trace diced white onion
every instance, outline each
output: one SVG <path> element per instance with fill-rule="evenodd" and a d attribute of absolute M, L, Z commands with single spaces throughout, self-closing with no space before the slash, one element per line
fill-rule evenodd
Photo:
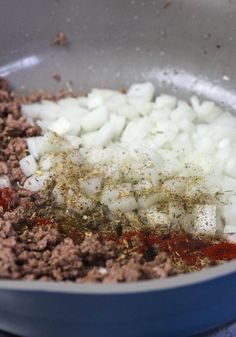
<path fill-rule="evenodd" d="M 20 166 L 22 171 L 26 177 L 28 177 L 36 173 L 38 167 L 37 163 L 35 159 L 32 155 L 28 155 L 19 161 Z"/>
<path fill-rule="evenodd" d="M 61 190 L 59 186 L 55 186 L 52 192 L 53 195 L 57 204 L 60 205 L 64 204 L 65 200 L 64 195 L 63 197 L 63 192 Z"/>
<path fill-rule="evenodd" d="M 49 173 L 44 173 L 40 175 L 35 175 L 35 174 L 31 176 L 26 180 L 24 184 L 24 188 L 29 190 L 33 192 L 36 192 L 42 189 L 45 185 L 47 181 L 50 176 Z"/>
<path fill-rule="evenodd" d="M 129 196 L 131 197 L 126 197 L 115 200 L 113 200 L 108 204 L 108 208 L 113 212 L 121 211 L 124 212 L 128 212 L 138 208 L 137 202 L 133 196 Z"/>
<path fill-rule="evenodd" d="M 26 139 L 30 155 L 20 160 L 20 166 L 27 179 L 24 186 L 33 191 L 42 190 L 53 169 L 59 168 L 65 164 L 65 155 L 72 166 L 78 164 L 78 171 L 84 163 L 88 169 L 88 175 L 81 178 L 79 174 L 75 185 L 81 189 L 77 196 L 68 183 L 63 180 L 63 187 L 57 183 L 53 193 L 57 203 L 68 207 L 79 213 L 92 210 L 96 202 L 106 206 L 111 213 L 124 212 L 129 219 L 142 215 L 145 223 L 151 226 L 181 224 L 185 230 L 201 234 L 222 233 L 232 240 L 236 232 L 235 218 L 236 214 L 236 119 L 232 114 L 217 107 L 215 103 L 206 101 L 201 103 L 197 97 L 192 97 L 189 104 L 173 96 L 161 95 L 154 100 L 154 86 L 150 82 L 133 84 L 125 94 L 114 90 L 93 89 L 87 97 L 71 98 L 64 98 L 56 102 L 45 100 L 39 103 L 22 105 L 22 111 L 31 124 L 38 123 L 42 130 L 43 137 L 31 137 Z M 191 211 L 184 208 L 181 200 L 197 200 L 207 193 L 209 200 L 203 204 L 197 202 Z M 0 176 L 0 186 L 10 186 L 9 179 L 5 176 Z M 168 203 L 164 211 L 158 208 L 163 203 Z M 38 167 L 43 174 L 37 176 Z"/>
<path fill-rule="evenodd" d="M 108 117 L 108 113 L 106 107 L 98 107 L 91 112 L 84 116 L 81 122 L 81 126 L 82 128 L 85 132 L 89 132 L 94 131 L 98 129 L 107 121 Z"/>
<path fill-rule="evenodd" d="M 0 175 L 0 189 L 6 188 L 7 187 L 11 187 L 11 184 L 8 176 L 6 175 Z"/>
<path fill-rule="evenodd" d="M 82 180 L 80 183 L 81 188 L 84 189 L 85 192 L 90 195 L 90 194 L 92 195 L 96 194 L 101 191 L 101 186 L 102 178 L 100 177 L 94 177 L 87 180 Z"/>
<path fill-rule="evenodd" d="M 94 208 L 94 204 L 92 200 L 81 194 L 79 195 L 73 195 L 73 194 L 67 198 L 67 208 L 79 214 L 82 214 Z"/>
<path fill-rule="evenodd" d="M 155 204 L 156 204 L 159 199 L 159 197 L 157 193 L 155 193 L 147 197 L 145 196 L 138 198 L 137 203 L 138 201 L 138 206 L 141 208 L 148 208 Z"/>
<path fill-rule="evenodd" d="M 175 109 L 177 102 L 177 101 L 176 97 L 167 95 L 161 95 L 157 97 L 155 101 L 155 107 L 160 110 L 167 109 L 171 110 Z"/>
<path fill-rule="evenodd" d="M 60 117 L 60 118 L 51 123 L 48 127 L 48 129 L 60 135 L 64 135 L 65 134 L 69 131 L 70 127 L 70 124 L 68 120 L 64 117 Z"/>
<path fill-rule="evenodd" d="M 170 225 L 170 216 L 167 214 L 159 211 L 157 207 L 151 207 L 140 211 L 139 213 L 145 222 L 147 222 L 148 225 L 153 227 L 160 226 L 164 226 L 162 225 L 169 227 Z"/>
<path fill-rule="evenodd" d="M 39 137 L 30 137 L 26 139 L 28 148 L 30 153 L 34 158 L 38 159 L 41 153 L 42 148 L 44 139 L 42 136 L 37 136 Z"/>
<path fill-rule="evenodd" d="M 148 82 L 147 83 L 137 84 L 133 84 L 130 88 L 127 93 L 127 95 L 129 98 L 133 98 L 142 100 L 148 102 L 152 101 L 154 95 L 155 89 L 152 83 Z"/>
<path fill-rule="evenodd" d="M 217 228 L 216 219 L 216 205 L 196 205 L 194 208 L 193 212 L 194 222 L 194 229 L 196 233 L 201 234 L 210 234 L 214 235 L 216 232 L 216 226 Z"/>

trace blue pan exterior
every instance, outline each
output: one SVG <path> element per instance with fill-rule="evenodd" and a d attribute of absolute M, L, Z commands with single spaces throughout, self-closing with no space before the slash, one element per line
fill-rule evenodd
<path fill-rule="evenodd" d="M 189 336 L 213 328 L 236 318 L 236 272 L 232 274 L 205 282 L 170 289 L 151 291 L 113 294 L 109 293 L 92 294 L 82 293 L 53 292 L 36 290 L 0 290 L 0 329 L 27 337 L 62 337 L 66 336 L 75 337 L 178 337 Z"/>

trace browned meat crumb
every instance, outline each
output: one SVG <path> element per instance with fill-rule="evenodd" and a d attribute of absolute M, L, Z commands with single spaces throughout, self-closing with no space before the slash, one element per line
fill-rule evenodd
<path fill-rule="evenodd" d="M 52 77 L 55 81 L 60 82 L 61 80 L 61 76 L 58 74 L 54 74 Z"/>
<path fill-rule="evenodd" d="M 68 40 L 66 36 L 63 32 L 58 32 L 56 36 L 51 40 L 51 44 L 54 46 L 64 46 L 68 44 Z"/>
<path fill-rule="evenodd" d="M 0 78 L 0 90 L 5 91 L 5 92 L 8 91 L 8 87 L 9 89 L 8 85 L 8 81 L 5 79 L 1 77 Z"/>
<path fill-rule="evenodd" d="M 164 3 L 163 8 L 167 8 L 172 4 L 172 0 L 164 0 Z"/>
<path fill-rule="evenodd" d="M 67 91 L 69 90 L 60 90 L 56 95 L 46 92 L 39 92 L 33 93 L 29 95 L 22 97 L 18 100 L 21 104 L 28 104 L 38 102 L 42 100 L 51 100 L 56 101 L 63 98 L 70 97 L 74 97 L 79 96 L 73 93 Z"/>
<path fill-rule="evenodd" d="M 106 260 L 113 258 L 117 255 L 116 252 L 116 247 L 114 242 L 108 241 L 104 244 L 102 244 L 99 240 L 97 235 L 94 235 L 90 236 L 86 236 L 84 240 L 80 246 L 80 249 L 82 254 L 88 263 L 90 263 L 94 264 L 95 261 L 97 261 L 97 264 L 104 264 Z"/>
<path fill-rule="evenodd" d="M 8 167 L 6 163 L 2 161 L 0 163 L 0 175 L 4 175 L 8 173 Z"/>

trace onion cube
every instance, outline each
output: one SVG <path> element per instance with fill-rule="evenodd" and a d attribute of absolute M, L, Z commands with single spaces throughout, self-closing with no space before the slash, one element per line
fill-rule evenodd
<path fill-rule="evenodd" d="M 193 210 L 194 226 L 194 228 L 195 232 L 199 234 L 212 234 L 212 235 L 216 233 L 216 205 L 202 205 L 198 204 L 197 206 L 196 204 Z"/>

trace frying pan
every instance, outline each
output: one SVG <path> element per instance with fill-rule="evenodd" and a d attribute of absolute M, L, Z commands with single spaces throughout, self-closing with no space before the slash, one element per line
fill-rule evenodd
<path fill-rule="evenodd" d="M 133 82 L 151 81 L 155 84 L 157 92 L 173 93 L 183 98 L 189 98 L 192 92 L 208 99 L 212 99 L 232 110 L 236 109 L 236 68 L 235 63 L 236 41 L 236 0 L 173 0 L 170 4 L 162 0 L 66 0 L 17 1 L 1 0 L 0 19 L 0 76 L 6 76 L 18 91 L 29 92 L 40 89 L 55 91 L 63 87 L 79 92 L 85 92 L 93 87 L 121 88 Z M 236 318 L 236 260 L 223 265 L 191 274 L 159 280 L 128 284 L 103 285 L 12 281 L 0 280 L 0 329 L 27 337 L 59 337 L 63 336 L 78 337 L 183 337 L 198 333 L 217 326 Z M 50 41 L 58 31 L 64 32 L 69 40 L 68 46 L 50 46 Z M 62 77 L 62 82 L 57 82 L 51 77 L 57 73 Z"/>

